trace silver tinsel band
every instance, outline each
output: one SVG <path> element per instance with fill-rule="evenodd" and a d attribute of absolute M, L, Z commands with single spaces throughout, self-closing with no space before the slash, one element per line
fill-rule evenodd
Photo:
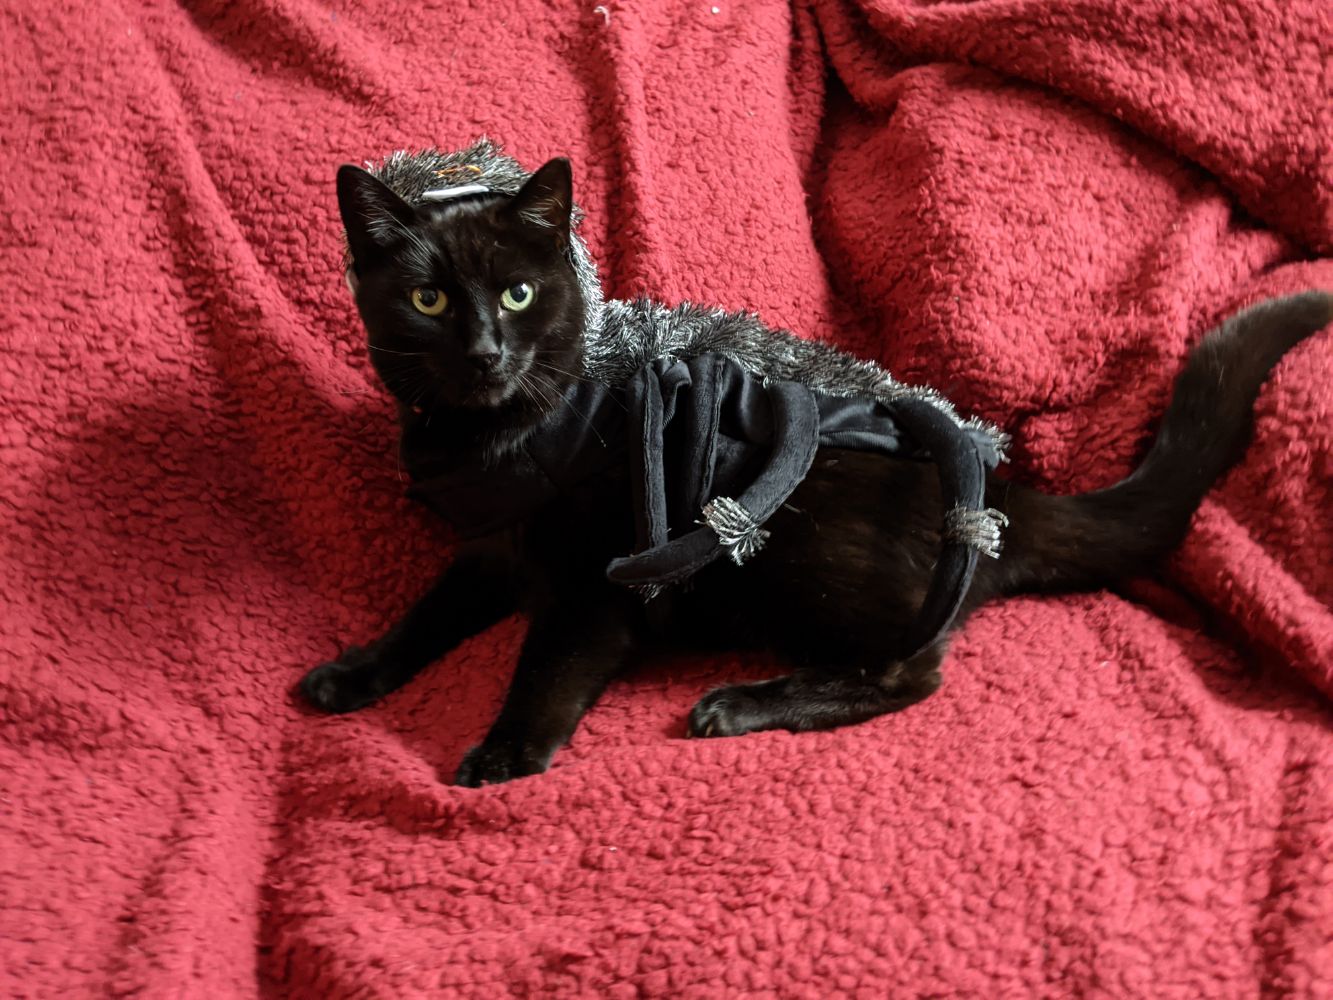
<path fill-rule="evenodd" d="M 752 515 L 743 505 L 728 497 L 717 497 L 703 507 L 703 520 L 718 536 L 720 542 L 734 563 L 740 565 L 760 551 L 770 536 L 770 532 L 762 528 Z"/>
<path fill-rule="evenodd" d="M 645 604 L 654 600 L 662 594 L 667 588 L 665 584 L 657 583 L 642 584 L 635 585 L 631 588 L 638 593 Z"/>
<path fill-rule="evenodd" d="M 992 508 L 979 511 L 973 511 L 963 507 L 956 507 L 946 513 L 944 521 L 944 536 L 947 541 L 965 544 L 992 558 L 999 558 L 1003 545 L 1001 529 L 1008 526 L 1009 520 L 1006 515 Z"/>

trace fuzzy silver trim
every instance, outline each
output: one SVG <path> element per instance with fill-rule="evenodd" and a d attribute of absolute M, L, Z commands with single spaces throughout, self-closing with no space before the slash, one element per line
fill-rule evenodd
<path fill-rule="evenodd" d="M 667 584 L 657 583 L 649 583 L 645 584 L 634 584 L 631 588 L 639 594 L 643 602 L 647 604 L 659 597 L 667 588 Z"/>
<path fill-rule="evenodd" d="M 1002 463 L 1008 462 L 1008 449 L 1012 442 L 1011 435 L 979 417 L 974 416 L 965 420 L 961 426 L 966 430 L 973 430 L 989 435 L 994 445 L 998 461 Z"/>
<path fill-rule="evenodd" d="M 956 507 L 945 513 L 944 536 L 947 541 L 969 545 L 990 558 L 999 558 L 1003 547 L 1001 529 L 1008 526 L 1009 520 L 1006 515 L 996 509 L 990 508 L 980 511 L 973 511 L 963 507 Z"/>
<path fill-rule="evenodd" d="M 725 355 L 759 378 L 794 381 L 834 396 L 870 396 L 886 403 L 907 397 L 922 399 L 941 410 L 961 428 L 985 433 L 1001 457 L 1008 437 L 995 426 L 977 418 L 962 419 L 951 403 L 932 388 L 902 384 L 877 364 L 854 357 L 826 343 L 799 337 L 790 331 L 767 326 L 756 314 L 728 311 L 685 303 L 672 307 L 642 299 L 632 301 L 612 300 L 605 302 L 599 329 L 587 339 L 584 367 L 587 376 L 611 385 L 624 384 L 637 370 L 661 357 L 688 358 L 711 352 Z"/>
<path fill-rule="evenodd" d="M 761 551 L 770 535 L 743 505 L 728 497 L 717 497 L 704 506 L 702 512 L 704 522 L 718 535 L 719 541 L 735 564 L 740 565 Z"/>

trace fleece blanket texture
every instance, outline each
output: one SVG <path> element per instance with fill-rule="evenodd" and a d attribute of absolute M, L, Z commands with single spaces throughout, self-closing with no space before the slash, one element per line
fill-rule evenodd
<path fill-rule="evenodd" d="M 506 5 L 298 0 L 16 0 L 0 12 L 0 130 L 8 156 L 0 180 L 0 469 L 0 992 L 7 996 L 408 997 L 1331 996 L 1333 986 L 1333 333 L 1318 333 L 1285 359 L 1260 397 L 1254 445 L 1204 503 L 1182 548 L 1155 578 L 1114 593 L 1013 600 L 982 611 L 955 641 L 940 693 L 915 709 L 840 732 L 687 741 L 682 720 L 709 686 L 781 671 L 761 656 L 644 663 L 610 690 L 545 776 L 474 791 L 442 783 L 496 712 L 524 627 L 514 619 L 468 643 L 383 704 L 349 717 L 317 717 L 290 696 L 303 671 L 391 622 L 449 553 L 451 538 L 403 498 L 391 408 L 373 381 L 342 275 L 333 175 L 339 163 L 490 134 L 530 166 L 567 153 L 609 292 L 755 309 L 771 323 L 832 340 L 942 392 L 1013 434 L 1012 475 L 1055 492 L 1098 488 L 1124 475 L 1142 453 L 1188 346 L 1226 313 L 1271 294 L 1333 284 L 1333 186 L 1328 5 L 1320 0 L 981 0 L 971 3 L 520 0 Z"/>

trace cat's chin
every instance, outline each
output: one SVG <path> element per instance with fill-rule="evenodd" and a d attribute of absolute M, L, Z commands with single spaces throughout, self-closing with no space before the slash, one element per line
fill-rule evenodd
<path fill-rule="evenodd" d="M 523 410 L 546 411 L 554 405 L 556 397 L 563 393 L 563 387 L 533 375 L 531 368 L 524 359 L 516 359 L 512 370 L 487 378 L 480 379 L 469 388 L 459 404 L 464 408 L 478 411 L 491 410 Z"/>
<path fill-rule="evenodd" d="M 497 409 L 511 402 L 519 391 L 514 383 L 501 380 L 479 382 L 464 398 L 461 405 L 469 409 L 480 410 Z"/>
<path fill-rule="evenodd" d="M 462 408 L 476 412 L 501 411 L 510 412 L 515 410 L 544 409 L 541 405 L 546 400 L 532 393 L 523 392 L 521 376 L 509 376 L 482 380 L 473 385 L 457 403 Z"/>

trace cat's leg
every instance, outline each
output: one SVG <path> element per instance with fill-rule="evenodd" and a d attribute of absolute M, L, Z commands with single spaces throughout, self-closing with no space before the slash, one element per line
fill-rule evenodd
<path fill-rule="evenodd" d="M 880 715 L 901 710 L 930 696 L 942 683 L 939 668 L 946 643 L 940 642 L 907 661 L 894 662 L 886 670 L 882 662 L 862 670 L 853 665 L 804 668 L 787 677 L 715 689 L 698 702 L 689 716 L 689 735 L 701 737 L 733 736 L 760 730 L 783 729 L 794 731 L 824 730 L 862 722 Z"/>
<path fill-rule="evenodd" d="M 466 754 L 455 777 L 455 784 L 471 787 L 499 783 L 546 770 L 554 753 L 570 739 L 582 715 L 592 706 L 610 680 L 622 669 L 636 639 L 623 595 L 615 594 L 609 599 L 580 592 L 535 614 L 500 715 L 483 741 Z"/>
<path fill-rule="evenodd" d="M 308 702 L 326 711 L 342 713 L 356 710 L 403 686 L 418 672 L 465 639 L 480 632 L 516 610 L 517 596 L 508 561 L 500 554 L 488 548 L 464 549 L 406 615 L 380 638 L 363 647 L 350 647 L 335 660 L 312 669 L 298 685 Z"/>

